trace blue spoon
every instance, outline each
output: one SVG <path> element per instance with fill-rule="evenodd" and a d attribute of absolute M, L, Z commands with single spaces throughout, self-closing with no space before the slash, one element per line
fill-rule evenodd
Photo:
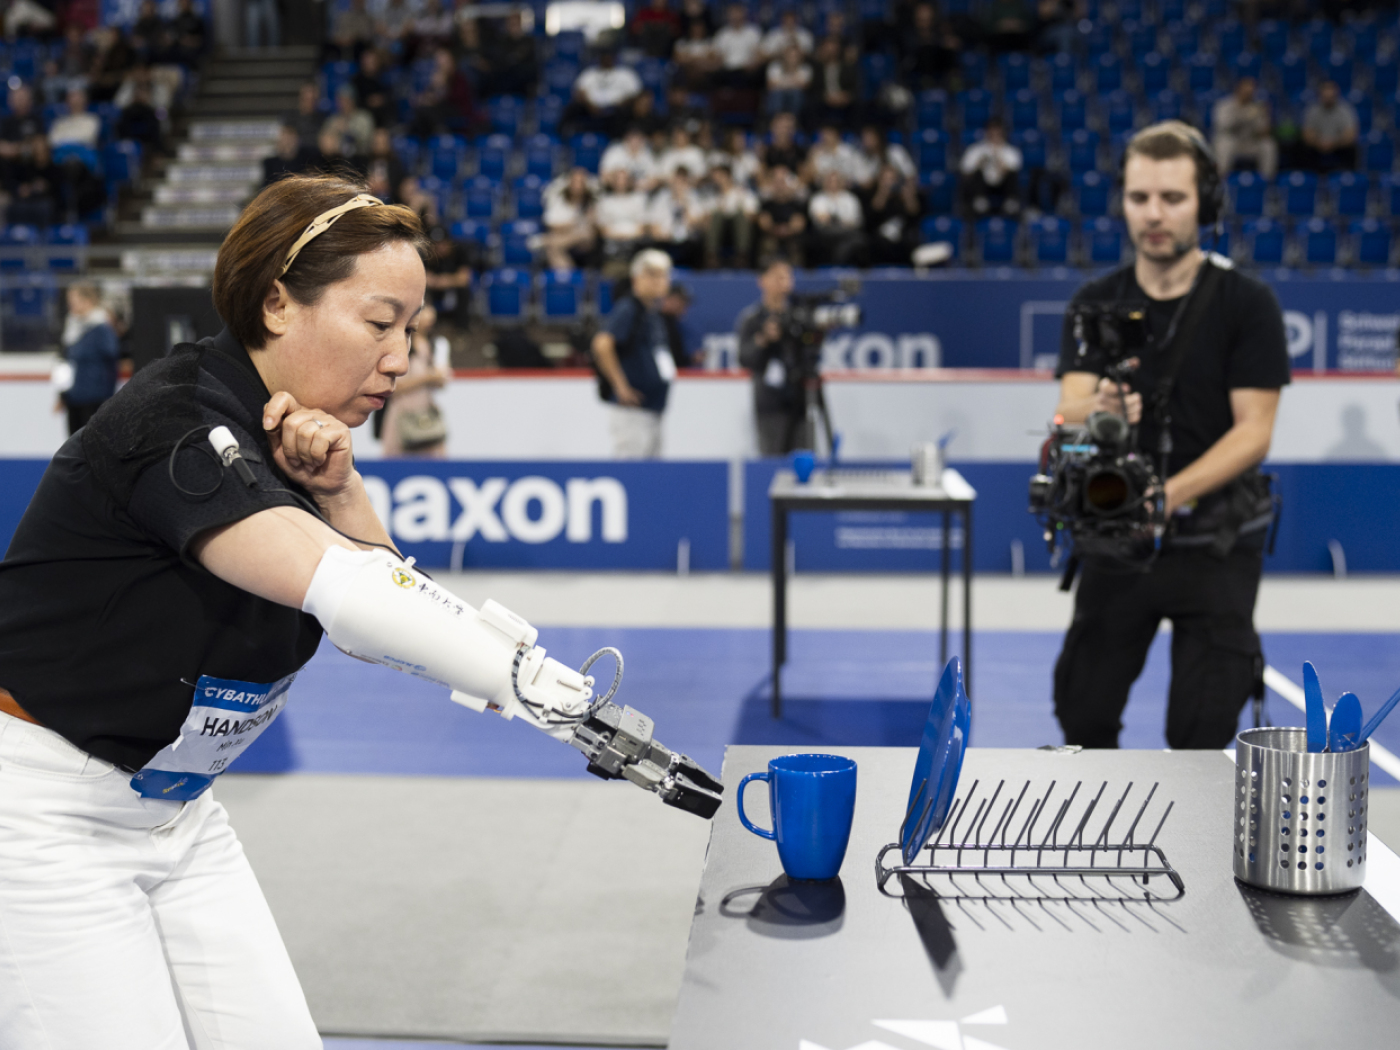
<path fill-rule="evenodd" d="M 1400 690 L 1396 691 L 1389 699 L 1366 724 L 1357 739 L 1355 746 L 1359 747 L 1366 742 L 1383 721 L 1400 702 Z"/>
<path fill-rule="evenodd" d="M 1305 662 L 1303 666 L 1303 676 L 1305 696 L 1306 736 L 1307 748 L 1308 752 L 1323 752 L 1327 745 L 1327 717 L 1317 672 L 1311 662 Z"/>
<path fill-rule="evenodd" d="M 1332 712 L 1328 740 L 1328 750 L 1332 752 L 1343 752 L 1353 750 L 1360 746 L 1360 737 L 1362 725 L 1362 714 L 1360 702 L 1355 693 L 1345 692 L 1338 700 Z"/>

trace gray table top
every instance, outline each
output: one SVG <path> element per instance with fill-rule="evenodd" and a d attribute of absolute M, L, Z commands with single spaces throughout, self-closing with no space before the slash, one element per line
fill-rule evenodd
<path fill-rule="evenodd" d="M 799 482 L 792 470 L 780 470 L 774 476 L 769 489 L 770 499 L 793 501 L 816 501 L 836 504 L 846 501 L 873 500 L 907 502 L 912 506 L 925 503 L 972 503 L 976 497 L 976 491 L 955 469 L 945 468 L 938 485 L 915 485 L 909 471 L 843 469 L 815 471 L 807 483 Z"/>
<path fill-rule="evenodd" d="M 1400 925 L 1368 889 L 1343 897 L 1302 899 L 1267 894 L 1238 884 L 1231 872 L 1232 763 L 1218 752 L 1103 751 L 1078 753 L 974 749 L 968 752 L 959 788 L 1006 779 L 1008 787 L 1083 780 L 1091 792 L 1107 780 L 1112 799 L 1132 780 L 1137 798 L 1159 781 L 1157 801 L 1175 804 L 1156 841 L 1185 882 L 1186 895 L 1171 903 L 994 902 L 915 895 L 903 900 L 898 879 L 879 894 L 872 867 L 880 847 L 896 838 L 912 775 L 915 749 L 844 748 L 859 765 L 855 823 L 839 883 L 787 885 L 773 844 L 742 829 L 733 792 L 740 779 L 790 748 L 735 746 L 727 750 L 723 777 L 730 791 L 713 827 L 669 1050 L 910 1050 L 928 1045 L 946 1050 L 1244 1047 L 1395 1046 L 1400 1032 Z M 767 826 L 767 791 L 758 783 L 748 793 L 750 818 Z M 1370 864 L 1396 865 L 1396 858 L 1372 837 Z"/>

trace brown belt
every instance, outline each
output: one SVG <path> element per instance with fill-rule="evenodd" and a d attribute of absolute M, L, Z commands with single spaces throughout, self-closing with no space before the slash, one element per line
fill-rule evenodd
<path fill-rule="evenodd" d="M 19 704 L 7 690 L 0 688 L 0 711 L 11 716 L 37 725 L 42 725 L 26 711 Z"/>

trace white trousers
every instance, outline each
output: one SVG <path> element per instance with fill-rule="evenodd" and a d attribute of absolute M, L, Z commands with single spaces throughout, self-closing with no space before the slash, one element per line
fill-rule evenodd
<path fill-rule="evenodd" d="M 622 459 L 650 459 L 659 457 L 661 449 L 661 413 L 638 407 L 609 403 L 609 420 L 615 458 Z"/>
<path fill-rule="evenodd" d="M 0 1047 L 12 1050 L 318 1050 L 322 1045 L 282 940 L 242 849 L 212 791 L 189 803 L 140 798 L 129 786 L 130 775 L 80 750 L 53 732 L 0 713 Z"/>

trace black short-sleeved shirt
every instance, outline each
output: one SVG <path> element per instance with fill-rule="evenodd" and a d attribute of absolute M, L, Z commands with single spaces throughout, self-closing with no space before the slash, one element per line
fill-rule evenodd
<path fill-rule="evenodd" d="M 1220 256 L 1209 255 L 1207 264 L 1218 267 L 1209 300 L 1179 368 L 1169 403 L 1173 448 L 1169 469 L 1173 475 L 1201 456 L 1233 426 L 1234 418 L 1228 394 L 1234 389 L 1278 389 L 1290 383 L 1290 364 L 1281 309 L 1271 289 L 1261 281 L 1238 271 Z M 1081 287 L 1072 301 L 1119 301 L 1146 305 L 1150 344 L 1140 355 L 1142 364 L 1129 381 L 1130 388 L 1144 395 L 1144 416 L 1139 431 L 1139 449 L 1155 456 L 1158 445 L 1158 428 L 1150 408 L 1165 351 L 1161 344 L 1182 299 L 1151 300 L 1138 284 L 1131 265 Z M 1106 364 L 1092 349 L 1082 358 L 1073 333 L 1072 312 L 1066 312 L 1057 377 L 1073 371 L 1102 375 Z"/>
<path fill-rule="evenodd" d="M 322 632 L 315 618 L 247 593 L 217 578 L 189 558 L 190 542 L 209 529 L 235 522 L 269 507 L 298 505 L 286 488 L 307 496 L 275 469 L 260 421 L 269 394 L 246 352 L 226 331 L 214 339 L 181 346 L 140 372 L 58 451 L 48 468 L 0 566 L 0 683 L 40 722 L 91 754 L 136 771 L 176 737 L 191 706 L 194 685 L 201 675 L 258 683 L 272 683 L 302 667 L 315 654 Z M 208 428 L 220 424 L 232 431 L 260 484 L 251 490 L 204 452 Z M 203 498 L 182 494 L 172 484 L 169 471 L 171 449 L 191 430 L 195 432 L 174 458 L 175 478 L 188 491 L 218 490 Z"/>

